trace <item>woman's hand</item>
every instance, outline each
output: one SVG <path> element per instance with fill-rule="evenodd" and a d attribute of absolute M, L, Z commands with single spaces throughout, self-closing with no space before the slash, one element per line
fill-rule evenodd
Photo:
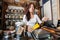
<path fill-rule="evenodd" d="M 28 32 L 32 32 L 34 30 L 30 27 L 28 27 Z"/>
<path fill-rule="evenodd" d="M 42 21 L 46 22 L 45 21 L 49 20 L 49 18 L 48 17 L 44 17 L 43 16 Z"/>

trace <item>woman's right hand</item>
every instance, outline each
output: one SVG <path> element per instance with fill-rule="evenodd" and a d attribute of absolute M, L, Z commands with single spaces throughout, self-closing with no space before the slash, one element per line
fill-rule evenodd
<path fill-rule="evenodd" d="M 28 32 L 32 32 L 34 30 L 32 28 L 28 26 Z"/>

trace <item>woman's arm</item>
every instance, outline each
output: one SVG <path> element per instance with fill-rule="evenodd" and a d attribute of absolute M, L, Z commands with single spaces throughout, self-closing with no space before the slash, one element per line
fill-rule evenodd
<path fill-rule="evenodd" d="M 40 25 L 41 28 L 44 24 L 44 22 L 40 20 L 41 19 L 37 16 L 39 15 L 36 15 L 36 18 L 38 22 Z"/>
<path fill-rule="evenodd" d="M 38 16 L 37 14 L 36 17 L 37 21 L 40 25 L 42 22 Z"/>
<path fill-rule="evenodd" d="M 26 15 L 24 15 L 23 18 L 23 22 L 26 22 Z"/>

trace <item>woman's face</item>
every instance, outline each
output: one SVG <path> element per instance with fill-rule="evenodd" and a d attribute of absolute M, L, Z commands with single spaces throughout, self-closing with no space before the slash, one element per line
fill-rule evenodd
<path fill-rule="evenodd" d="M 32 13 L 34 12 L 34 5 L 32 3 L 29 8 L 29 12 Z"/>

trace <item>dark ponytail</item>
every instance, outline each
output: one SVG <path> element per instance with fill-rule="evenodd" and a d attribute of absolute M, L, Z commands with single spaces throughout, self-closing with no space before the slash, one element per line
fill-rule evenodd
<path fill-rule="evenodd" d="M 29 21 L 31 17 L 30 18 L 30 13 L 29 10 L 26 14 L 27 21 Z"/>

